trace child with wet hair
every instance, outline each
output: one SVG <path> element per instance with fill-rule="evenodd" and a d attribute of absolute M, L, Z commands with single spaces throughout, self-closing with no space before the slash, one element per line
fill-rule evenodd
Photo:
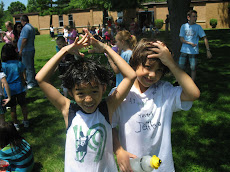
<path fill-rule="evenodd" d="M 36 77 L 40 87 L 50 101 L 63 115 L 67 131 L 66 134 L 65 162 L 65 172 L 76 171 L 83 171 L 104 172 L 117 171 L 117 167 L 114 159 L 112 143 L 112 129 L 110 125 L 113 113 L 127 95 L 136 77 L 136 75 L 132 68 L 116 53 L 111 48 L 111 47 L 97 40 L 91 35 L 87 29 L 84 29 L 85 34 L 79 42 L 77 37 L 73 44 L 64 47 L 46 63 L 44 67 L 39 72 Z M 117 88 L 115 92 L 108 97 L 102 100 L 103 94 L 106 90 L 106 87 L 109 82 L 110 75 L 108 70 L 91 60 L 84 58 L 80 58 L 75 62 L 72 63 L 69 68 L 62 77 L 64 87 L 68 88 L 69 95 L 74 99 L 76 103 L 72 103 L 69 99 L 60 94 L 54 86 L 50 84 L 50 77 L 63 56 L 68 53 L 80 55 L 79 50 L 80 49 L 89 45 L 89 42 L 98 52 L 110 54 L 111 58 L 117 65 L 124 77 L 123 80 Z"/>

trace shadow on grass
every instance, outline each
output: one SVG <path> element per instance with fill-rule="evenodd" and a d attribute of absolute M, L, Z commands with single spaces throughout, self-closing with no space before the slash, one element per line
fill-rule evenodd
<path fill-rule="evenodd" d="M 224 32 L 220 38 L 224 45 L 211 41 L 210 45 L 213 56 L 213 59 L 207 59 L 205 49 L 203 44 L 201 44 L 201 53 L 198 57 L 198 61 L 197 78 L 196 82 L 201 91 L 201 96 L 199 100 L 194 102 L 193 108 L 187 112 L 178 112 L 173 115 L 172 133 L 173 154 L 174 158 L 176 171 L 185 172 L 199 171 L 204 172 L 208 171 L 212 172 L 216 171 L 221 172 L 226 172 L 230 171 L 230 166 L 229 162 L 230 150 L 230 118 L 229 114 L 230 110 L 230 90 L 229 92 L 230 84 L 230 60 L 229 56 L 230 48 L 230 37 L 229 30 L 227 30 L 223 40 L 222 39 Z M 207 35 L 213 38 L 218 37 L 219 32 L 217 35 Z M 213 33 L 215 32 L 208 32 L 208 34 Z"/>

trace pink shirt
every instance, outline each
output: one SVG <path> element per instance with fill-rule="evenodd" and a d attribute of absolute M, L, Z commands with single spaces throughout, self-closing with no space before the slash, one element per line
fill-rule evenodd
<path fill-rule="evenodd" d="M 12 41 L 7 38 L 7 36 L 11 38 L 11 39 L 14 38 L 13 29 L 12 31 L 8 31 L 7 30 L 6 35 L 8 35 L 3 37 L 3 41 L 8 44 L 12 44 Z"/>
<path fill-rule="evenodd" d="M 76 30 L 72 29 L 74 30 L 71 32 L 69 37 L 74 38 L 78 37 L 77 36 L 77 34 Z M 69 44 L 72 44 L 75 40 L 76 39 L 73 40 L 69 39 Z"/>

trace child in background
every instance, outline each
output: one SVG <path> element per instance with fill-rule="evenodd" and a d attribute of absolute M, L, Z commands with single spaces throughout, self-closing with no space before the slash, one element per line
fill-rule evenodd
<path fill-rule="evenodd" d="M 77 38 L 73 44 L 64 47 L 52 58 L 51 58 L 39 72 L 36 77 L 40 87 L 54 106 L 62 112 L 67 130 L 66 138 L 65 159 L 65 172 L 85 171 L 94 172 L 116 172 L 117 170 L 112 148 L 112 129 L 109 123 L 111 121 L 113 113 L 126 96 L 134 81 L 136 76 L 135 73 L 129 65 L 116 53 L 107 45 L 102 43 L 94 38 L 88 31 L 87 29 L 84 29 L 86 33 L 79 42 Z M 82 58 L 72 63 L 67 72 L 62 77 L 64 86 L 68 88 L 69 94 L 73 97 L 77 104 L 71 103 L 69 99 L 61 95 L 53 85 L 51 85 L 49 80 L 53 72 L 60 61 L 66 53 L 74 53 L 79 55 L 79 49 L 89 45 L 89 40 L 91 45 L 95 48 L 97 53 L 107 52 L 124 76 L 123 80 L 112 95 L 102 101 L 102 97 L 111 76 L 109 70 L 93 61 L 86 58 Z"/>
<path fill-rule="evenodd" d="M 118 32 L 115 38 L 116 42 L 116 44 L 120 53 L 120 55 L 128 64 L 132 54 L 132 50 L 135 46 L 137 42 L 136 38 L 135 36 L 130 34 L 130 32 L 126 30 L 123 30 Z M 123 76 L 122 75 L 115 64 L 113 62 L 108 55 L 108 60 L 113 70 L 116 74 L 116 85 L 117 87 L 122 80 L 123 80 Z"/>
<path fill-rule="evenodd" d="M 17 54 L 13 45 L 9 44 L 5 44 L 2 48 L 1 54 L 2 66 L 2 71 L 7 75 L 6 79 L 9 85 L 11 92 L 11 99 L 7 105 L 7 106 L 11 107 L 11 116 L 13 120 L 15 126 L 18 131 L 19 129 L 19 124 L 17 118 L 16 109 L 16 105 L 19 104 L 21 108 L 24 119 L 23 121 L 24 127 L 29 127 L 29 122 L 27 118 L 28 117 L 28 113 L 26 104 L 26 100 L 25 95 L 26 95 L 25 82 L 25 65 L 20 61 L 16 59 L 18 59 Z M 5 88 L 5 96 L 8 97 L 8 95 Z"/>
<path fill-rule="evenodd" d="M 211 52 L 210 51 L 208 40 L 204 31 L 200 25 L 196 24 L 197 16 L 197 11 L 193 10 L 190 10 L 187 14 L 188 23 L 183 24 L 181 27 L 179 37 L 180 35 L 180 41 L 182 42 L 181 51 L 180 49 L 181 54 L 179 58 L 179 64 L 180 68 L 184 70 L 185 68 L 186 61 L 189 60 L 191 72 L 191 77 L 194 81 L 196 77 L 196 75 L 197 57 L 199 53 L 199 48 L 198 44 L 199 42 L 199 38 L 203 38 L 206 47 L 207 53 L 207 58 L 211 58 L 212 56 Z"/>
<path fill-rule="evenodd" d="M 5 123 L 0 124 L 0 159 L 1 159 L 8 162 L 10 164 L 7 168 L 7 172 L 28 172 L 32 171 L 34 163 L 34 160 L 32 150 L 29 144 L 25 140 L 17 131 L 14 126 L 13 123 L 7 122 L 3 122 Z"/>
<path fill-rule="evenodd" d="M 191 78 L 182 70 L 178 67 L 167 47 L 161 41 L 149 41 L 143 38 L 134 49 L 133 54 L 130 60 L 130 65 L 136 72 L 137 77 L 128 95 L 116 111 L 113 117 L 112 127 L 119 126 L 119 140 L 117 129 L 113 128 L 114 151 L 117 156 L 118 165 L 122 171 L 131 171 L 129 160 L 129 158 L 141 157 L 145 155 L 155 155 L 161 159 L 162 163 L 157 171 L 162 172 L 169 172 L 175 171 L 172 154 L 171 141 L 171 123 L 173 112 L 181 110 L 189 110 L 192 106 L 193 101 L 199 98 L 200 94 L 199 90 Z M 180 87 L 173 87 L 169 82 L 163 81 L 160 79 L 170 70 L 180 84 Z"/>
<path fill-rule="evenodd" d="M 0 72 L 0 104 L 1 102 L 0 111 L 0 123 L 1 125 L 4 121 L 5 123 L 5 117 L 4 115 L 6 111 L 5 105 L 11 100 L 11 97 L 10 88 L 8 84 L 6 78 L 6 74 L 5 76 L 4 72 Z M 7 99 L 4 99 L 4 95 L 2 94 L 4 94 L 2 86 L 3 85 L 6 90 L 8 97 Z M 0 70 L 1 68 L 1 61 L 0 63 Z"/>
<path fill-rule="evenodd" d="M 74 56 L 70 54 L 66 54 L 62 59 L 60 62 L 58 66 L 59 74 L 62 75 L 67 71 L 68 67 L 70 64 L 70 62 L 74 60 Z M 62 48 L 67 45 L 67 42 L 66 42 L 64 37 L 63 36 L 59 36 L 56 40 L 56 52 L 59 52 L 61 49 Z M 67 88 L 64 87 L 62 83 L 61 87 L 63 91 L 63 95 L 66 97 L 68 96 L 68 92 Z"/>

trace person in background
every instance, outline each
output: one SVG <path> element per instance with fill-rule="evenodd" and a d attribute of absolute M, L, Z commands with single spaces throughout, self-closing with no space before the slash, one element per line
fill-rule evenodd
<path fill-rule="evenodd" d="M 59 64 L 58 67 L 59 73 L 60 75 L 64 75 L 64 74 L 67 70 L 70 64 L 74 59 L 74 56 L 69 54 L 66 54 L 62 59 Z M 64 47 L 67 45 L 67 42 L 66 42 L 64 37 L 63 36 L 59 36 L 56 40 L 56 52 L 58 52 Z M 66 98 L 68 95 L 68 89 L 63 86 L 63 84 L 61 84 L 61 87 L 63 91 L 63 94 Z"/>
<path fill-rule="evenodd" d="M 53 25 L 50 25 L 50 35 L 52 39 L 51 41 L 54 41 L 54 30 Z"/>
<path fill-rule="evenodd" d="M 78 35 L 77 31 L 75 30 L 74 26 L 70 26 L 69 31 L 69 36 L 67 37 L 69 40 L 69 44 L 72 44 L 75 40 Z"/>
<path fill-rule="evenodd" d="M 63 37 L 64 37 L 66 42 L 68 43 L 67 39 L 68 35 L 68 26 L 64 25 L 63 30 Z"/>
<path fill-rule="evenodd" d="M 15 37 L 14 36 L 13 44 L 16 48 L 16 52 L 18 52 L 17 44 L 21 33 L 22 28 L 22 24 L 20 22 L 16 22 L 14 26 L 13 33 Z"/>
<path fill-rule="evenodd" d="M 206 48 L 207 58 L 211 58 L 212 56 L 211 52 L 210 51 L 208 40 L 204 31 L 200 25 L 196 24 L 197 16 L 197 11 L 193 10 L 190 10 L 187 14 L 188 23 L 182 25 L 181 27 L 179 37 L 180 35 L 180 41 L 182 42 L 182 46 L 180 51 L 181 53 L 180 57 L 179 58 L 179 64 L 180 68 L 184 70 L 185 68 L 186 61 L 189 60 L 191 72 L 191 77 L 195 82 L 196 75 L 197 57 L 199 53 L 199 49 L 198 45 L 199 41 L 199 38 L 203 38 Z"/>
<path fill-rule="evenodd" d="M 119 53 L 124 60 L 129 64 L 129 61 L 132 55 L 132 50 L 135 46 L 137 42 L 136 38 L 135 36 L 130 34 L 130 32 L 126 30 L 123 30 L 118 32 L 115 38 Z M 112 60 L 111 60 L 109 56 L 107 56 L 108 58 L 108 60 L 113 70 L 116 74 L 116 86 L 118 86 L 123 79 L 123 77 L 116 65 L 117 64 L 114 64 Z"/>
<path fill-rule="evenodd" d="M 25 80 L 25 66 L 22 62 L 18 60 L 18 57 L 14 47 L 12 44 L 5 44 L 2 48 L 1 53 L 2 67 L 2 71 L 7 75 L 6 79 L 9 85 L 11 93 L 11 99 L 7 105 L 7 106 L 11 108 L 11 116 L 14 123 L 16 129 L 19 130 L 19 122 L 17 118 L 16 108 L 17 104 L 19 104 L 21 108 L 21 109 L 24 119 L 23 121 L 24 127 L 29 128 L 28 113 L 26 101 L 25 95 L 26 97 Z M 8 97 L 7 91 L 5 87 L 4 91 L 5 97 Z"/>
<path fill-rule="evenodd" d="M 29 23 L 29 19 L 27 15 L 22 15 L 20 18 L 22 26 L 23 26 L 18 42 L 18 47 L 19 55 L 22 59 L 22 63 L 26 66 L 26 75 L 27 89 L 30 89 L 37 86 L 37 83 L 35 79 L 34 57 L 35 53 L 34 43 L 35 37 L 35 30 L 31 24 Z"/>
<path fill-rule="evenodd" d="M 1 33 L 1 37 L 2 41 L 3 41 L 7 44 L 12 44 L 15 36 L 14 37 L 13 30 L 14 26 L 12 22 L 11 21 L 7 21 L 6 23 L 5 21 L 5 25 L 7 29 L 7 32 Z"/>
<path fill-rule="evenodd" d="M 5 73 L 1 71 L 2 66 L 1 64 L 1 60 L 0 62 L 0 104 L 1 102 L 0 109 L 0 123 L 1 125 L 4 121 L 5 123 L 5 115 L 4 115 L 6 111 L 6 107 L 5 106 L 11 99 L 11 95 L 10 88 L 7 82 Z M 4 87 L 8 96 L 8 98 L 6 99 L 4 99 L 4 91 L 2 87 L 2 86 Z"/>

